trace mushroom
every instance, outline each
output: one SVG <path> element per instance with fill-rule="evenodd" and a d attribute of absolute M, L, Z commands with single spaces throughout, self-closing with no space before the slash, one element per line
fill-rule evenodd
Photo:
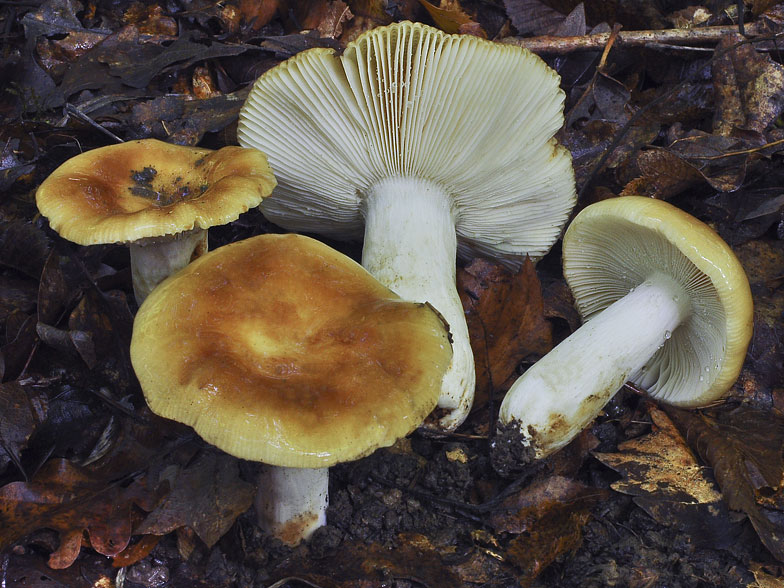
<path fill-rule="evenodd" d="M 256 147 L 267 153 L 279 181 L 274 197 L 261 206 L 266 218 L 290 230 L 320 234 L 337 239 L 365 238 L 361 264 L 383 283 L 406 299 L 430 302 L 449 322 L 454 344 L 453 363 L 444 380 L 438 406 L 443 410 L 433 429 L 453 430 L 466 418 L 473 399 L 475 383 L 474 363 L 464 313 L 455 285 L 456 257 L 489 256 L 516 268 L 527 255 L 538 260 L 556 241 L 576 199 L 570 154 L 552 138 L 562 124 L 564 94 L 559 88 L 559 77 L 539 57 L 519 47 L 498 44 L 472 36 L 450 35 L 420 23 L 403 22 L 371 30 L 349 43 L 341 56 L 324 47 L 304 51 L 263 74 L 256 82 L 239 114 L 238 139 L 243 146 Z"/>
<path fill-rule="evenodd" d="M 265 156 L 257 150 L 231 146 L 215 151 L 169 144 L 153 139 L 144 139 L 100 148 L 79 154 L 63 163 L 41 184 L 35 195 L 40 213 L 49 219 L 50 226 L 64 238 L 81 245 L 129 242 L 133 286 L 136 299 L 139 304 L 161 280 L 207 250 L 207 227 L 231 222 L 270 194 L 276 183 Z"/>
<path fill-rule="evenodd" d="M 260 525 L 288 544 L 297 544 L 326 521 L 328 466 L 366 456 L 379 447 L 388 446 L 415 429 L 436 405 L 442 378 L 451 360 L 451 348 L 444 319 L 427 304 L 405 301 L 377 281 L 355 261 L 306 236 L 268 234 L 229 244 L 206 254 L 161 283 L 143 303 L 135 319 L 131 347 L 132 363 L 150 408 L 159 415 L 190 425 L 204 440 L 237 457 L 269 464 L 261 477 L 256 504 Z"/>
<path fill-rule="evenodd" d="M 530 368 L 511 386 L 500 408 L 500 424 L 514 426 L 539 459 L 564 446 L 597 416 L 604 405 L 626 381 L 631 381 L 658 400 L 682 407 L 699 407 L 722 397 L 737 379 L 752 332 L 752 299 L 745 271 L 727 244 L 707 225 L 666 202 L 638 196 L 613 198 L 588 206 L 575 217 L 563 239 L 564 275 L 573 293 L 578 311 L 587 322 Z"/>

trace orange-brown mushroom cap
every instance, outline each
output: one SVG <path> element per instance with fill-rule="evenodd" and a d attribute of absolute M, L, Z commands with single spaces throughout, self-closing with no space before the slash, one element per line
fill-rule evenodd
<path fill-rule="evenodd" d="M 227 245 L 207 254 L 161 283 L 143 303 L 135 320 L 131 351 L 133 365 L 150 408 L 158 414 L 191 425 L 205 440 L 236 456 L 280 466 L 318 468 L 362 457 L 379 447 L 390 445 L 416 428 L 436 405 L 444 372 L 452 359 L 448 330 L 440 316 L 427 304 L 407 302 L 379 283 L 357 263 L 320 242 L 298 235 L 264 235 Z"/>
<path fill-rule="evenodd" d="M 153 139 L 144 139 L 87 151 L 68 160 L 59 167 L 41 184 L 35 196 L 39 210 L 62 237 L 82 245 L 136 241 L 143 238 L 171 235 L 196 228 L 206 228 L 235 220 L 240 214 L 257 205 L 277 185 L 265 155 L 257 150 L 231 146 L 215 151 L 169 144 Z"/>

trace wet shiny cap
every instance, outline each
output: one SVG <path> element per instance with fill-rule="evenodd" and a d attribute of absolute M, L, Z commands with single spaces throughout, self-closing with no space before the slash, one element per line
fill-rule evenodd
<path fill-rule="evenodd" d="M 235 456 L 281 466 L 317 468 L 359 458 L 382 446 L 388 446 L 415 429 L 436 405 L 443 375 L 452 359 L 447 326 L 430 305 L 405 301 L 377 281 L 356 262 L 312 238 L 292 235 L 264 235 L 233 243 L 206 254 L 160 284 L 144 302 L 135 319 L 131 349 L 132 362 L 150 408 L 157 414 L 192 426 L 207 441 Z"/>
<path fill-rule="evenodd" d="M 94 149 L 73 157 L 56 169 L 40 186 L 36 193 L 36 202 L 41 214 L 48 218 L 52 228 L 67 240 L 83 245 L 137 241 L 143 238 L 171 235 L 196 228 L 205 228 L 230 222 L 251 207 L 258 206 L 277 184 L 263 152 L 229 145 L 217 151 L 170 144 L 153 139 L 145 139 Z"/>
<path fill-rule="evenodd" d="M 707 225 L 667 202 L 639 196 L 627 196 L 605 200 L 587 207 L 577 215 L 566 232 L 563 243 L 564 275 L 575 297 L 576 305 L 583 318 L 588 319 L 627 294 L 653 274 L 663 274 L 675 279 L 689 298 L 690 314 L 668 337 L 665 343 L 642 369 L 631 375 L 630 380 L 659 399 L 680 406 L 701 406 L 722 397 L 738 377 L 752 333 L 753 321 L 752 297 L 746 275 L 739 261 L 725 241 Z"/>

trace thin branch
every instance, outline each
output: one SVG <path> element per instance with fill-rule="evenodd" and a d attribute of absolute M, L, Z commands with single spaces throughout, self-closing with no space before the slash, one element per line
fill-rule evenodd
<path fill-rule="evenodd" d="M 694 45 L 716 45 L 725 35 L 738 33 L 738 26 L 705 26 L 707 27 L 635 31 L 620 31 L 614 44 L 617 48 L 640 47 L 661 44 L 669 47 L 680 46 L 687 48 Z M 542 36 L 526 38 L 520 37 L 507 37 L 500 41 L 506 44 L 512 44 L 526 48 L 535 53 L 562 55 L 582 51 L 597 50 L 605 48 L 614 32 L 607 32 L 580 36 L 561 37 L 555 36 Z M 762 34 L 762 26 L 755 22 L 745 26 L 745 33 L 752 36 Z"/>

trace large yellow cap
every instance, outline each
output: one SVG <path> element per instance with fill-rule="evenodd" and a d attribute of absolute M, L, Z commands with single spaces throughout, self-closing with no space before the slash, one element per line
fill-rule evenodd
<path fill-rule="evenodd" d="M 150 408 L 158 414 L 192 426 L 207 441 L 235 456 L 281 466 L 319 468 L 362 457 L 381 446 L 388 446 L 417 427 L 436 405 L 444 372 L 452 359 L 447 327 L 430 305 L 404 301 L 377 281 L 357 263 L 320 242 L 298 235 L 264 235 L 228 245 L 206 254 L 160 284 L 144 302 L 135 319 L 131 351 L 133 365 Z"/>

